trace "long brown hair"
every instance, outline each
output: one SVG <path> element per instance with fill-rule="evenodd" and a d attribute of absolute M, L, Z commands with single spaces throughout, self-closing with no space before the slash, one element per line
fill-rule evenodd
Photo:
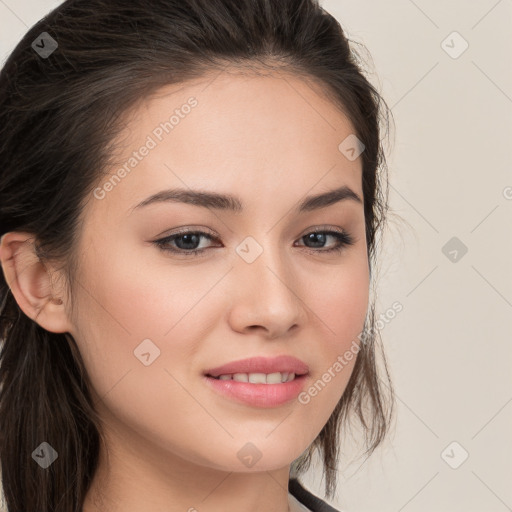
<path fill-rule="evenodd" d="M 337 21 L 320 7 L 316 0 L 92 0 L 67 0 L 31 28 L 10 55 L 0 73 L 0 236 L 10 231 L 31 232 L 39 260 L 61 264 L 72 296 L 77 259 L 76 243 L 82 209 L 108 162 L 111 142 L 120 128 L 122 114 L 159 87 L 196 78 L 227 65 L 284 65 L 295 74 L 315 79 L 350 120 L 365 149 L 361 155 L 366 235 L 371 274 L 373 278 L 378 235 L 385 222 L 387 207 L 387 176 L 381 133 L 389 108 L 362 72 L 356 53 Z M 102 434 L 91 396 L 91 384 L 76 344 L 71 335 L 48 332 L 22 312 L 0 272 L 0 455 L 4 496 L 9 511 L 80 512 L 97 467 Z M 335 492 L 340 425 L 353 416 L 361 419 L 369 454 L 383 441 L 391 420 L 392 398 L 388 415 L 381 382 L 374 357 L 380 335 L 375 328 L 373 301 L 368 311 L 364 340 L 345 392 L 328 421 L 309 449 L 294 464 L 299 474 L 309 467 L 313 450 L 319 448 L 323 458 L 327 497 Z M 44 470 L 32 460 L 32 451 L 44 441 L 58 448 L 58 461 Z M 32 44 L 43 37 L 46 54 Z M 394 396 L 384 360 L 386 387 Z"/>

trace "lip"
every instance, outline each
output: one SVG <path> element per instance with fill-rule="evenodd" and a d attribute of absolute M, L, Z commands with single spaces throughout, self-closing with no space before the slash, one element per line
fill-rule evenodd
<path fill-rule="evenodd" d="M 292 372 L 299 376 L 309 373 L 309 369 L 306 363 L 292 356 L 284 355 L 272 358 L 262 357 L 255 357 L 231 362 L 218 367 L 206 370 L 203 375 L 214 377 L 218 377 L 224 374 L 247 373 L 264 373 L 268 374 L 278 372 Z M 265 386 L 274 386 L 269 384 L 262 384 Z"/>
<path fill-rule="evenodd" d="M 309 377 L 307 375 L 296 376 L 295 379 L 289 382 L 277 384 L 256 384 L 231 380 L 221 380 L 208 376 L 203 377 L 207 385 L 215 392 L 234 401 L 255 407 L 264 408 L 271 408 L 283 405 L 296 399 L 299 394 L 303 389 L 306 381 Z"/>
<path fill-rule="evenodd" d="M 294 400 L 304 387 L 309 371 L 307 364 L 292 356 L 282 355 L 274 358 L 257 357 L 234 361 L 205 371 L 203 377 L 207 385 L 215 392 L 232 400 L 255 407 L 268 408 L 277 407 Z M 281 372 L 296 373 L 295 379 L 289 382 L 274 384 L 258 384 L 228 380 L 222 380 L 214 378 L 224 374 L 247 373 L 269 373 Z"/>

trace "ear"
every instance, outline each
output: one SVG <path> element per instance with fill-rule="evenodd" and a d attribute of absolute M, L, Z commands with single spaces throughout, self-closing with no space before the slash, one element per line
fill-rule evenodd
<path fill-rule="evenodd" d="M 64 298 L 61 293 L 52 286 L 52 275 L 36 254 L 34 244 L 35 238 L 33 234 L 22 232 L 10 232 L 3 235 L 0 241 L 0 260 L 5 279 L 13 295 L 19 306 L 26 315 L 48 331 L 58 333 L 67 332 L 72 329 L 66 313 Z"/>

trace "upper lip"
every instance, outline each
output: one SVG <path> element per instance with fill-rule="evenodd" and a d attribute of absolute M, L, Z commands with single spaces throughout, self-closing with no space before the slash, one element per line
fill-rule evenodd
<path fill-rule="evenodd" d="M 205 374 L 213 377 L 217 377 L 221 375 L 240 373 L 263 373 L 267 374 L 279 372 L 283 372 L 294 373 L 298 375 L 308 374 L 309 370 L 308 366 L 303 361 L 291 356 L 284 355 L 272 358 L 262 357 L 256 357 L 230 362 L 218 367 L 206 370 Z"/>

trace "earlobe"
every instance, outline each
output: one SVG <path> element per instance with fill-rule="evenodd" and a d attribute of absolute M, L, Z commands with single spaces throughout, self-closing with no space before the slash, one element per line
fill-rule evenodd
<path fill-rule="evenodd" d="M 53 288 L 50 274 L 35 252 L 34 235 L 23 232 L 10 232 L 3 235 L 0 241 L 0 259 L 5 279 L 13 295 L 19 306 L 26 315 L 48 331 L 57 333 L 68 332 L 71 328 L 66 312 L 64 302 L 60 297 L 56 296 Z"/>

